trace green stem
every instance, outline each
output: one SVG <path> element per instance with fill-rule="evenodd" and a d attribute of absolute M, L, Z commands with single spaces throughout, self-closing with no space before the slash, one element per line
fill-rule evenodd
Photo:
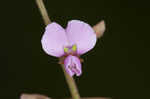
<path fill-rule="evenodd" d="M 63 65 L 62 64 L 62 68 L 66 79 L 66 81 L 68 85 L 73 99 L 80 99 L 80 96 L 77 89 L 76 84 L 73 78 L 67 73 L 66 72 Z M 47 25 L 51 23 L 51 21 L 48 16 L 48 14 L 44 5 L 43 0 L 36 0 L 36 2 L 41 14 L 44 21 L 45 25 Z"/>

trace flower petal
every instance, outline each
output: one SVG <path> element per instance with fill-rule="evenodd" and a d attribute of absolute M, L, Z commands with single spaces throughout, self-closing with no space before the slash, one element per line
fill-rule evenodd
<path fill-rule="evenodd" d="M 72 76 L 76 74 L 78 76 L 80 76 L 82 73 L 81 67 L 81 63 L 78 57 L 70 55 L 69 56 L 68 55 L 64 61 L 64 64 L 66 72 L 72 77 Z"/>
<path fill-rule="evenodd" d="M 52 23 L 47 26 L 44 34 L 41 41 L 42 45 L 43 48 L 46 53 L 52 56 L 59 57 L 61 57 L 64 53 L 64 49 L 62 49 L 66 46 L 68 46 L 68 42 L 65 30 L 58 24 L 54 22 Z"/>
<path fill-rule="evenodd" d="M 97 38 L 96 40 L 96 35 L 94 31 L 91 26 L 86 23 L 83 22 L 78 20 L 73 20 L 69 22 L 68 23 L 66 30 L 67 36 L 69 41 L 72 45 L 75 44 L 77 45 L 77 53 L 79 54 L 83 54 L 87 52 L 93 48 L 95 46 L 96 42 Z"/>

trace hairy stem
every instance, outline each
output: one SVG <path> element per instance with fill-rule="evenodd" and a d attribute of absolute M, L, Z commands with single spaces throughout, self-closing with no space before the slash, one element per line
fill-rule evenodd
<path fill-rule="evenodd" d="M 66 74 L 66 72 L 63 65 L 62 64 L 62 68 L 66 79 L 68 85 L 73 99 L 80 99 L 80 96 L 77 89 L 74 79 L 71 77 L 70 76 L 67 72 Z M 41 14 L 44 21 L 45 25 L 47 25 L 51 23 L 51 21 L 48 16 L 48 14 L 44 5 L 43 0 L 36 0 L 36 2 Z"/>

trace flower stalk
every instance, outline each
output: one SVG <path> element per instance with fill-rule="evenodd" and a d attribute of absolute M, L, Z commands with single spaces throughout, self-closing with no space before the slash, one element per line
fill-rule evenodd
<path fill-rule="evenodd" d="M 71 94 L 73 99 L 80 99 L 80 97 L 76 84 L 74 80 L 65 70 L 64 65 L 61 65 L 63 71 L 66 79 L 66 81 L 70 90 Z M 36 0 L 36 3 L 38 7 L 43 19 L 46 26 L 51 23 L 51 21 L 48 16 L 48 14 L 44 5 L 43 0 Z"/>

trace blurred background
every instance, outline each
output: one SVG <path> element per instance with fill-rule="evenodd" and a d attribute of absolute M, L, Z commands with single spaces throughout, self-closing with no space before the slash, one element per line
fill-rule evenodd
<path fill-rule="evenodd" d="M 81 77 L 75 77 L 81 96 L 87 97 L 88 96 L 92 96 L 111 97 L 114 99 L 146 99 L 150 98 L 150 80 L 150 32 L 149 28 L 150 18 L 150 9 L 149 2 L 146 2 L 146 0 L 141 1 L 135 0 L 44 0 L 47 9 L 50 17 L 52 21 L 55 21 L 65 27 L 68 21 L 74 19 L 78 19 L 86 22 L 93 26 L 94 25 L 101 20 L 105 20 L 106 24 L 106 31 L 103 37 L 97 41 L 97 44 L 93 50 L 86 54 L 81 57 L 84 59 L 83 68 L 83 73 Z M 16 0 L 4 1 L 4 0 L 0 3 L 1 7 L 1 12 L 0 16 L 1 22 L 0 45 L 0 92 L 0 99 L 18 99 L 22 93 L 37 93 L 46 95 L 50 97 L 70 97 L 69 89 L 68 88 L 62 71 L 57 58 L 52 57 L 45 54 L 41 47 L 41 43 L 40 41 L 44 31 L 45 26 L 39 11 L 36 5 L 35 0 Z"/>

